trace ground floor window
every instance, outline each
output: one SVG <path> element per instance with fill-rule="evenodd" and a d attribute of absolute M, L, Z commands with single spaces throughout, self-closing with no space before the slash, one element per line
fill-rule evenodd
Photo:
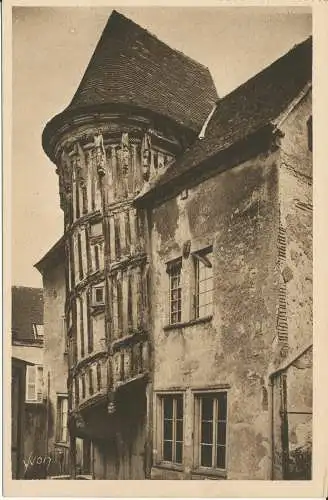
<path fill-rule="evenodd" d="M 195 459 L 197 467 L 202 467 L 221 470 L 226 470 L 227 427 L 227 392 L 223 391 L 216 393 L 207 393 L 197 394 L 195 398 L 195 427 L 194 431 L 195 441 Z"/>
<path fill-rule="evenodd" d="M 183 395 L 181 394 L 160 395 L 161 433 L 161 455 L 162 461 L 178 464 L 182 464 L 183 458 Z"/>

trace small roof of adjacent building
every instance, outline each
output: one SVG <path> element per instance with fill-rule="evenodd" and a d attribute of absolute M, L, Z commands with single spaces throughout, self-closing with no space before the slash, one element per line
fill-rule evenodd
<path fill-rule="evenodd" d="M 36 330 L 34 325 L 43 325 L 43 308 L 44 304 L 43 297 L 43 290 L 39 288 L 35 288 L 20 286 L 12 286 L 12 336 L 13 340 L 18 341 L 31 342 L 38 340 L 35 334 Z"/>
<path fill-rule="evenodd" d="M 68 107 L 52 121 L 59 119 L 64 115 L 110 104 L 132 105 L 142 109 L 148 110 L 172 120 L 179 124 L 192 130 L 198 132 L 218 97 L 214 83 L 208 68 L 170 47 L 141 27 L 114 10 L 109 19 L 74 97 Z"/>
<path fill-rule="evenodd" d="M 34 266 L 42 275 L 50 268 L 51 269 L 56 265 L 61 262 L 64 267 L 65 257 L 65 247 L 64 242 L 65 240 L 63 235 L 47 252 Z"/>
<path fill-rule="evenodd" d="M 282 114 L 312 79 L 312 36 L 303 42 L 297 45 L 279 59 L 219 101 L 215 110 L 209 122 L 203 139 L 198 139 L 165 171 L 161 177 L 154 181 L 154 185 L 140 197 L 138 201 L 154 196 L 158 189 L 173 183 L 179 178 L 191 171 L 196 175 L 195 169 L 202 167 L 205 162 L 271 123 Z"/>

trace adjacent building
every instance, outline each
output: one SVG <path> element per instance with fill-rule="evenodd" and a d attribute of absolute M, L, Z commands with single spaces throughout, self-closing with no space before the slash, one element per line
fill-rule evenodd
<path fill-rule="evenodd" d="M 96 479 L 307 479 L 311 477 L 312 347 L 312 107 L 311 103 L 312 39 L 306 40 L 230 94 L 220 100 L 208 69 L 167 45 L 114 10 L 70 105 L 46 125 L 42 138 L 44 150 L 57 167 L 60 199 L 65 229 L 62 239 L 37 266 L 44 278 L 47 365 L 50 375 L 49 398 L 54 416 L 67 394 L 69 460 L 72 478 L 84 471 Z M 53 429 L 49 426 L 48 446 L 62 447 Z M 83 447 L 84 466 L 79 466 L 81 442 Z M 67 386 L 62 382 L 67 372 Z"/>
<path fill-rule="evenodd" d="M 12 330 L 11 334 L 12 344 L 11 413 L 11 447 L 12 475 L 13 479 L 18 479 L 36 477 L 45 477 L 43 460 L 45 448 L 46 411 L 44 401 L 43 370 L 43 344 L 44 340 L 43 321 L 43 289 L 18 286 L 13 286 L 12 291 Z"/>

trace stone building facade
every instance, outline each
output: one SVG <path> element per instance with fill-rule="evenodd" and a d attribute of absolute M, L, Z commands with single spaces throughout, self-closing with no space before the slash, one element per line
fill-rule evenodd
<path fill-rule="evenodd" d="M 209 70 L 166 45 L 140 27 L 114 11 L 110 18 L 70 106 L 48 123 L 43 134 L 43 149 L 57 167 L 61 206 L 64 212 L 65 316 L 67 343 L 67 385 L 72 477 L 76 477 L 77 439 L 92 441 L 92 476 L 97 479 L 198 479 L 202 478 L 253 479 L 286 478 L 291 469 L 291 442 L 295 449 L 303 445 L 311 424 L 311 358 L 308 354 L 312 342 L 311 167 L 311 39 L 304 42 L 223 99 L 219 100 Z M 307 359 L 301 378 L 296 367 L 302 364 L 303 352 Z M 292 389 L 288 400 L 294 410 L 287 408 L 286 379 Z M 291 410 L 298 418 L 287 424 Z"/>

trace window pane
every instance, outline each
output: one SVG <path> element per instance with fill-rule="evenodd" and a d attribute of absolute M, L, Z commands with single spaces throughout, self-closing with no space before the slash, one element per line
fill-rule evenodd
<path fill-rule="evenodd" d="M 171 420 L 164 420 L 164 425 L 163 436 L 164 440 L 172 440 L 173 438 L 173 421 Z"/>
<path fill-rule="evenodd" d="M 182 463 L 182 453 L 183 443 L 181 442 L 177 442 L 176 445 L 176 453 L 175 462 L 178 463 Z"/>
<path fill-rule="evenodd" d="M 220 468 L 224 469 L 225 467 L 225 447 L 223 446 L 218 446 L 217 449 L 217 467 Z"/>
<path fill-rule="evenodd" d="M 36 379 L 36 375 L 35 366 L 27 366 L 27 373 L 28 383 L 35 383 Z"/>
<path fill-rule="evenodd" d="M 169 396 L 168 396 L 164 398 L 164 418 L 173 418 L 173 397 Z"/>
<path fill-rule="evenodd" d="M 183 420 L 177 420 L 176 425 L 176 440 L 179 441 L 183 441 Z"/>
<path fill-rule="evenodd" d="M 202 420 L 212 420 L 213 418 L 213 397 L 208 396 L 204 396 L 203 398 L 202 396 Z"/>
<path fill-rule="evenodd" d="M 201 445 L 201 465 L 207 467 L 212 467 L 212 446 L 210 445 Z"/>
<path fill-rule="evenodd" d="M 226 443 L 226 423 L 224 422 L 218 422 L 217 425 L 217 444 L 220 445 L 225 445 Z"/>
<path fill-rule="evenodd" d="M 164 441 L 163 454 L 163 459 L 167 461 L 172 461 L 172 442 L 170 441 Z"/>
<path fill-rule="evenodd" d="M 212 422 L 202 422 L 201 429 L 201 443 L 205 443 L 212 444 L 213 434 L 213 426 Z"/>
<path fill-rule="evenodd" d="M 34 400 L 36 398 L 35 389 L 35 385 L 33 384 L 28 384 L 27 389 L 27 400 Z"/>
<path fill-rule="evenodd" d="M 178 419 L 182 419 L 183 417 L 183 396 L 177 396 L 177 404 L 176 415 Z"/>
<path fill-rule="evenodd" d="M 227 393 L 221 393 L 218 398 L 218 420 L 226 420 L 227 414 Z"/>

